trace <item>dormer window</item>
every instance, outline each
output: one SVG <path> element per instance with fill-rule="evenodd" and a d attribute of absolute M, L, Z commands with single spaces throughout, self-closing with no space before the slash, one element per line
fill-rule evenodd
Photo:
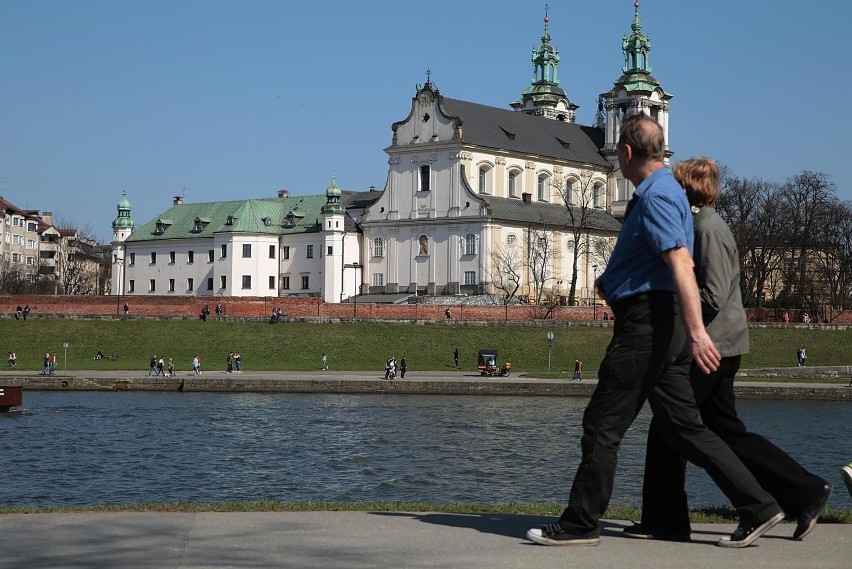
<path fill-rule="evenodd" d="M 196 217 L 194 221 L 192 232 L 198 233 L 203 231 L 207 225 L 212 221 L 207 218 Z"/>
<path fill-rule="evenodd" d="M 261 220 L 264 226 L 268 226 L 267 227 L 272 225 L 271 219 L 269 217 L 265 217 L 261 219 Z"/>
<path fill-rule="evenodd" d="M 172 223 L 170 220 L 157 219 L 154 231 L 154 235 L 162 235 L 165 231 Z"/>
<path fill-rule="evenodd" d="M 296 226 L 297 220 L 304 218 L 304 213 L 294 210 L 290 210 L 285 217 L 284 228 L 293 228 Z"/>
<path fill-rule="evenodd" d="M 227 215 L 226 225 L 228 225 L 230 226 L 234 224 L 234 216 L 230 215 L 228 217 Z"/>

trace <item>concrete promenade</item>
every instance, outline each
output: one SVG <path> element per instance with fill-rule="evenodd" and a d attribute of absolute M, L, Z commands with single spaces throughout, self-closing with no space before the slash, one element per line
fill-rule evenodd
<path fill-rule="evenodd" d="M 605 520 L 601 544 L 596 547 L 545 547 L 532 544 L 523 537 L 527 529 L 553 519 L 533 515 L 351 512 L 272 512 L 264 513 L 84 513 L 0 515 L 0 568 L 42 568 L 47 567 L 96 569 L 233 567 L 238 568 L 348 568 L 421 568 L 522 569 L 567 567 L 611 569 L 663 569 L 667 568 L 724 569 L 849 569 L 852 558 L 852 525 L 821 524 L 803 543 L 790 540 L 794 525 L 780 524 L 748 549 L 736 550 L 715 547 L 716 540 L 732 531 L 734 525 L 694 525 L 691 543 L 654 542 L 621 537 L 621 530 L 630 522 Z"/>
<path fill-rule="evenodd" d="M 396 393 L 401 394 L 590 396 L 597 383 L 595 379 L 585 379 L 580 382 L 569 382 L 567 373 L 564 379 L 544 379 L 523 377 L 523 372 L 513 372 L 510 377 L 483 378 L 474 370 L 419 371 L 410 370 L 405 379 L 384 380 L 382 371 L 250 371 L 230 374 L 223 370 L 203 370 L 199 376 L 182 369 L 172 377 L 147 377 L 147 370 L 132 371 L 91 369 L 63 371 L 60 367 L 53 375 L 43 376 L 38 371 L 0 370 L 0 385 L 23 385 L 25 390 L 61 390 L 94 391 L 118 390 L 137 391 L 185 391 L 308 393 Z M 739 398 L 831 400 L 852 401 L 852 388 L 847 388 L 849 375 L 846 366 L 832 368 L 779 368 L 742 371 L 752 377 L 737 382 L 736 393 Z M 835 383 L 808 383 L 795 381 L 804 373 L 835 379 Z M 837 377 L 845 378 L 837 384 Z"/>

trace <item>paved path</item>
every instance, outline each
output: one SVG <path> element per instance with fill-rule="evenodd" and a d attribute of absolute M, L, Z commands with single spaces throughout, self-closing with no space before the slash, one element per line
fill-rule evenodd
<path fill-rule="evenodd" d="M 572 567 L 612 569 L 654 569 L 677 568 L 702 569 L 785 569 L 849 569 L 852 558 L 852 525 L 820 525 L 803 543 L 790 540 L 793 525 L 782 524 L 743 551 L 715 547 L 717 539 L 733 530 L 733 525 L 695 525 L 692 543 L 651 542 L 621 537 L 620 531 L 628 522 L 606 521 L 600 547 L 542 547 L 524 540 L 525 529 L 551 519 L 538 516 L 494 514 L 331 512 L 269 513 L 89 513 L 0 515 L 0 568 L 37 568 L 50 567 L 98 569 L 239 567 L 246 568 L 425 568 L 514 569 Z"/>

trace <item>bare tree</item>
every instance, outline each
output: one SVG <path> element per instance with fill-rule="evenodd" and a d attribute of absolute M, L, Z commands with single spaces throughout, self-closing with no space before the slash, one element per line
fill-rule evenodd
<path fill-rule="evenodd" d="M 15 263 L 3 257 L 0 261 L 0 294 L 22 294 L 30 292 L 32 283 L 31 272 L 25 269 L 23 263 Z"/>
<path fill-rule="evenodd" d="M 605 181 L 593 172 L 584 172 L 578 177 L 569 177 L 559 188 L 560 196 L 566 208 L 566 214 L 569 224 L 568 231 L 572 236 L 573 245 L 572 249 L 570 286 L 568 300 L 568 305 L 575 305 L 580 259 L 589 253 L 590 247 L 590 237 L 589 232 L 596 210 L 605 205 Z"/>
<path fill-rule="evenodd" d="M 515 244 L 502 243 L 492 257 L 491 284 L 494 290 L 499 291 L 499 296 L 503 304 L 508 304 L 517 294 L 521 286 L 524 267 L 524 260 L 521 247 Z"/>
<path fill-rule="evenodd" d="M 536 304 L 540 304 L 544 299 L 543 293 L 548 284 L 553 282 L 553 271 L 554 245 L 552 233 L 545 228 L 531 229 L 527 233 L 527 262 L 530 278 L 530 284 Z"/>

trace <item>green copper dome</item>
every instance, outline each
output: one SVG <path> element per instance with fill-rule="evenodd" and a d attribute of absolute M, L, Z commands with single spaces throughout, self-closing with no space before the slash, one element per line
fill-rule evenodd
<path fill-rule="evenodd" d="M 112 228 L 120 228 L 131 229 L 134 227 L 134 223 L 130 216 L 131 204 L 126 198 L 126 192 L 122 192 L 122 197 L 117 206 L 118 216 L 112 223 Z"/>
<path fill-rule="evenodd" d="M 331 185 L 327 188 L 326 193 L 327 202 L 325 206 L 323 206 L 322 211 L 325 214 L 341 214 L 345 213 L 345 207 L 339 203 L 339 201 L 342 191 L 336 184 L 334 175 L 333 174 Z"/>

